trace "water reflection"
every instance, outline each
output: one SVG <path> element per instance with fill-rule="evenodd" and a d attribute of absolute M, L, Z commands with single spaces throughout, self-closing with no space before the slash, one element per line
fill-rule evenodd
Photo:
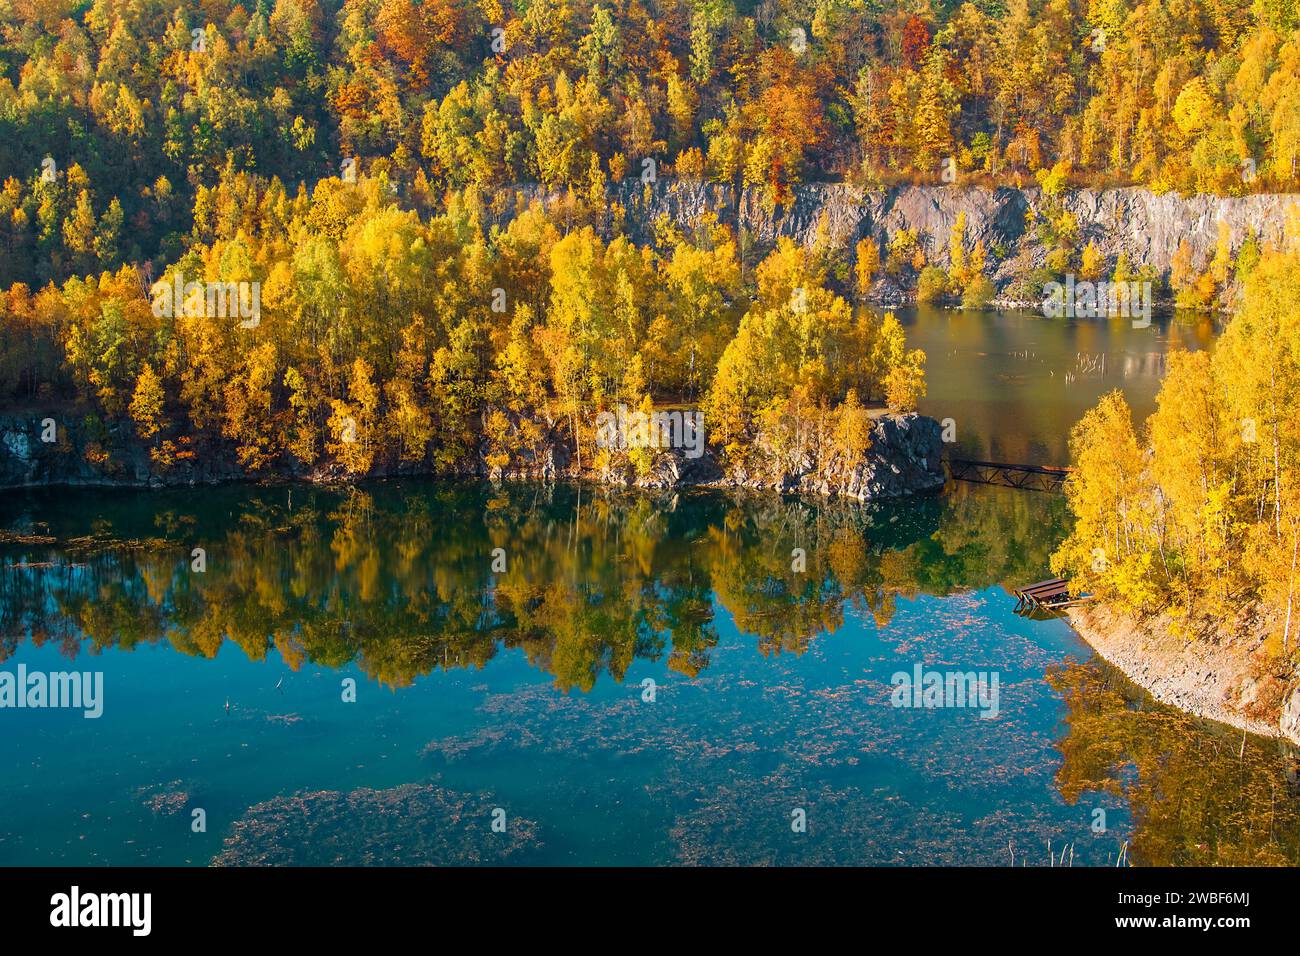
<path fill-rule="evenodd" d="M 1136 865 L 1232 866 L 1300 865 L 1300 789 L 1296 783 L 1297 752 L 1291 745 L 1263 740 L 1193 718 L 1175 709 L 1155 704 L 1121 675 L 1107 668 L 1072 664 L 1051 669 L 1048 680 L 1066 698 L 1068 731 L 1058 743 L 1065 760 L 1057 775 L 1060 792 L 1071 804 L 1098 790 L 1124 798 L 1134 819 L 1129 856 Z"/>
<path fill-rule="evenodd" d="M 758 497 L 745 501 L 704 492 L 662 499 L 605 490 L 442 484 L 386 484 L 346 492 L 317 489 L 219 490 L 197 497 L 167 494 L 154 514 L 132 497 L 90 519 L 95 503 L 32 497 L 0 517 L 10 532 L 0 583 L 0 654 L 7 658 L 24 635 L 37 645 L 56 640 L 72 655 L 83 642 L 96 651 L 165 641 L 184 654 L 213 657 L 227 640 L 258 661 L 274 646 L 294 667 L 304 661 L 334 667 L 356 660 L 370 677 L 396 687 L 437 669 L 484 666 L 502 648 L 519 648 L 563 689 L 590 690 L 603 673 L 621 681 L 634 659 L 666 660 L 673 671 L 694 676 L 706 669 L 716 640 L 715 600 L 766 654 L 803 652 L 812 640 L 843 627 L 846 609 L 858 609 L 886 625 L 899 595 L 944 594 L 1040 573 L 1064 516 L 1059 500 L 1043 496 L 992 496 L 960 486 L 947 498 L 871 505 Z M 202 549 L 203 572 L 194 571 L 196 549 Z"/>
<path fill-rule="evenodd" d="M 193 861 L 196 846 L 182 822 L 191 803 L 234 821 L 204 844 L 200 863 L 303 862 L 919 863 L 1048 865 L 1068 843 L 1075 864 L 1113 865 L 1122 847 L 1133 864 L 1300 863 L 1300 812 L 1293 756 L 1273 744 L 1200 723 L 1155 704 L 1094 660 L 1061 623 L 1022 621 L 1000 588 L 1040 578 L 1066 519 L 1060 497 L 959 484 L 938 497 L 871 505 L 697 492 L 667 498 L 576 486 L 500 486 L 408 481 L 355 488 L 221 488 L 195 492 L 12 494 L 0 502 L 0 660 L 30 660 L 34 652 L 111 653 L 116 708 L 93 728 L 74 726 L 103 766 L 85 778 L 107 822 L 59 858 L 50 853 L 85 809 L 70 787 L 78 762 L 19 734 L 0 742 L 18 773 L 9 786 L 30 796 L 0 839 L 0 857 L 26 862 Z M 889 675 L 916 662 L 1000 670 L 1004 693 L 1001 717 L 889 707 Z M 497 855 L 436 825 L 509 801 L 520 839 Z M 429 690 L 365 696 L 364 719 L 344 718 L 320 673 L 355 666 L 375 684 L 400 689 L 429 677 Z M 650 711 L 629 691 L 647 673 L 670 689 Z M 180 697 L 154 697 L 129 671 L 181 681 Z M 789 840 L 789 807 L 804 807 L 816 824 L 802 841 Z M 279 689 L 276 657 L 300 674 Z M 1101 809 L 1108 829 L 1089 829 Z M 202 671 L 228 682 L 207 687 Z"/>
<path fill-rule="evenodd" d="M 1155 318 L 1148 327 L 1135 328 L 1129 319 L 1049 319 L 1037 314 L 1018 312 L 962 312 L 923 306 L 898 313 L 907 328 L 908 342 L 927 351 L 927 395 L 919 410 L 941 419 L 952 418 L 956 426 L 956 450 L 966 457 L 998 461 L 1067 465 L 1070 427 L 1110 389 L 1122 389 L 1138 420 L 1154 411 L 1156 394 L 1165 372 L 1168 352 L 1178 349 L 1197 350 L 1211 348 L 1218 333 L 1213 320 L 1203 315 L 1182 314 Z"/>

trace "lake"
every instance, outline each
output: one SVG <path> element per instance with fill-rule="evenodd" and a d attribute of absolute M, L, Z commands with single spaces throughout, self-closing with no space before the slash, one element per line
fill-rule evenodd
<path fill-rule="evenodd" d="M 1062 620 L 1020 617 L 1006 588 L 1042 578 L 1068 518 L 1060 496 L 959 484 L 936 496 L 865 504 L 698 491 L 656 496 L 600 488 L 401 480 L 341 488 L 235 486 L 187 491 L 51 490 L 0 495 L 0 671 L 101 673 L 103 715 L 88 719 L 80 709 L 0 708 L 0 865 L 329 863 L 1082 865 L 1300 863 L 1300 801 L 1292 749 L 1162 708 L 1101 662 Z M 997 458 L 1061 461 L 1072 417 L 1113 384 L 1149 407 L 1157 376 L 1117 373 L 1125 358 L 1200 340 L 1194 327 L 1095 330 L 1027 317 L 906 313 L 910 341 L 929 350 L 930 414 L 956 407 L 960 448 Z M 1106 372 L 1054 382 L 1085 341 L 1107 357 Z"/>
<path fill-rule="evenodd" d="M 1151 414 L 1166 365 L 1166 355 L 1173 349 L 1201 350 L 1211 346 L 1216 334 L 1212 319 L 1199 315 L 1153 318 L 1149 327 L 1135 328 L 1130 319 L 1047 319 L 1029 312 L 964 312 L 923 306 L 896 312 L 906 330 L 909 345 L 927 352 L 927 395 L 920 403 L 920 411 L 940 419 L 951 418 L 955 426 L 957 455 L 970 458 L 1013 463 L 1067 465 L 1069 430 L 1102 395 L 1115 388 L 1123 390 L 1139 423 Z"/>

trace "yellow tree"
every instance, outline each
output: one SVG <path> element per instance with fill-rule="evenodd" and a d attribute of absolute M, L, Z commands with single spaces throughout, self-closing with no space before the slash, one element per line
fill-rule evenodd
<path fill-rule="evenodd" d="M 1066 484 L 1067 498 L 1076 520 L 1071 534 L 1052 557 L 1052 569 L 1059 574 L 1073 576 L 1076 589 L 1101 594 L 1129 607 L 1148 608 L 1154 605 L 1159 593 L 1152 588 L 1150 573 L 1154 556 L 1148 548 L 1149 515 L 1145 512 L 1153 495 L 1132 422 L 1131 412 L 1120 390 L 1108 393 L 1071 429 L 1070 446 L 1074 470 Z"/>
<path fill-rule="evenodd" d="M 1169 355 L 1169 369 L 1158 398 L 1158 407 L 1148 423 L 1152 450 L 1151 476 L 1161 492 L 1156 499 L 1161 506 L 1155 531 L 1163 578 L 1169 586 L 1181 585 L 1184 608 L 1191 613 L 1196 593 L 1212 585 L 1221 599 L 1225 597 L 1235 557 L 1227 546 L 1234 521 L 1227 508 L 1233 478 L 1224 456 L 1232 450 L 1232 436 L 1227 433 L 1222 398 L 1213 377 L 1208 353 L 1176 351 Z"/>
<path fill-rule="evenodd" d="M 855 248 L 855 274 L 859 296 L 864 297 L 869 293 L 875 281 L 876 276 L 880 269 L 880 248 L 872 237 L 865 237 L 858 242 Z"/>
<path fill-rule="evenodd" d="M 387 428 L 397 444 L 399 458 L 402 462 L 415 463 L 424 461 L 429 443 L 434 436 L 434 428 L 423 386 L 426 378 L 428 346 L 426 330 L 422 320 L 418 318 L 402 330 L 402 343 L 398 353 L 394 376 L 384 387 L 387 403 Z"/>
<path fill-rule="evenodd" d="M 373 378 L 373 369 L 365 359 L 357 357 L 349 369 L 349 401 L 331 400 L 332 413 L 327 424 L 332 441 L 325 446 L 349 474 L 358 476 L 368 473 L 373 465 L 375 452 L 374 419 L 379 397 Z"/>
<path fill-rule="evenodd" d="M 250 352 L 240 368 L 223 389 L 223 435 L 236 443 L 236 452 L 241 465 L 251 471 L 258 471 L 268 466 L 280 447 L 280 428 L 273 411 L 272 387 L 277 378 L 277 353 L 273 342 L 263 342 Z"/>
<path fill-rule="evenodd" d="M 740 296 L 740 276 L 735 244 L 726 230 L 720 230 L 722 240 L 703 248 L 684 242 L 678 243 L 662 271 L 669 294 L 666 299 L 664 339 L 657 347 L 670 366 L 661 375 L 665 383 L 694 398 L 715 366 L 723 348 L 732 335 L 736 321 L 729 304 Z"/>
<path fill-rule="evenodd" d="M 163 422 L 162 417 L 164 402 L 164 393 L 161 381 L 149 363 L 145 363 L 140 372 L 129 408 L 130 416 L 136 425 L 137 433 L 141 438 L 148 440 L 154 436 L 161 430 Z"/>

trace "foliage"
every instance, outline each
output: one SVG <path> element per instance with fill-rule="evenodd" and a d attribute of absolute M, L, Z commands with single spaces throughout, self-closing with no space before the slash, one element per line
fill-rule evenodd
<path fill-rule="evenodd" d="M 1070 439 L 1076 469 L 1066 486 L 1076 526 L 1053 558 L 1053 569 L 1074 576 L 1077 585 L 1140 613 L 1173 608 L 1189 623 L 1232 621 L 1242 610 L 1257 611 L 1276 625 L 1282 653 L 1295 654 L 1297 571 L 1300 567 L 1300 377 L 1300 319 L 1293 305 L 1300 294 L 1300 252 L 1275 249 L 1265 251 L 1246 281 L 1241 304 L 1212 354 L 1173 352 L 1156 411 L 1139 434 L 1120 392 L 1111 393 L 1077 425 Z"/>
<path fill-rule="evenodd" d="M 4 6 L 0 23 L 0 283 L 37 286 L 150 260 L 158 271 L 182 252 L 188 235 L 231 238 L 333 175 L 384 174 L 412 206 L 445 212 L 463 189 L 487 198 L 520 181 L 585 196 L 647 172 L 755 186 L 769 209 L 790 202 L 794 185 L 811 178 L 858 177 L 871 182 L 975 176 L 1015 185 L 1038 179 L 1049 196 L 1071 181 L 1127 183 L 1219 193 L 1300 189 L 1300 37 L 1294 0 L 1165 0 L 1089 6 L 1056 0 L 908 7 L 830 0 L 810 12 L 789 0 L 761 6 L 686 2 L 594 4 L 381 0 L 278 0 L 274 3 L 55 0 Z M 253 172 L 278 185 L 231 192 L 229 184 Z M 805 42 L 791 44 L 796 23 Z"/>
<path fill-rule="evenodd" d="M 426 217 L 402 208 L 381 178 L 360 175 L 356 183 L 328 180 L 291 200 L 278 185 L 249 176 L 227 177 L 209 196 L 255 199 L 261 213 L 244 224 L 214 228 L 161 277 L 163 290 L 180 283 L 259 283 L 261 305 L 255 321 L 231 310 L 209 312 L 203 292 L 177 297 L 180 308 L 155 308 L 131 268 L 49 286 L 35 295 L 19 284 L 1 301 L 0 334 L 22 351 L 2 367 L 0 400 L 69 399 L 90 407 L 106 422 L 128 417 L 162 469 L 175 463 L 171 450 L 189 442 L 199 454 L 231 457 L 246 472 L 321 470 L 343 477 L 410 468 L 452 472 L 475 467 L 478 453 L 496 474 L 535 459 L 551 421 L 561 421 L 582 465 L 592 463 L 594 413 L 618 404 L 705 403 L 712 410 L 705 434 L 723 444 L 752 438 L 759 414 L 781 405 L 800 436 L 808 415 L 825 416 L 854 388 L 859 396 L 911 408 L 921 386 L 919 353 L 907 353 L 900 324 L 855 310 L 833 289 L 828 256 L 783 240 L 743 279 L 740 247 L 730 229 L 712 222 L 688 237 L 670 229 L 647 246 L 617 234 L 608 240 L 590 223 L 570 229 L 539 201 L 489 227 L 476 207 Z"/>

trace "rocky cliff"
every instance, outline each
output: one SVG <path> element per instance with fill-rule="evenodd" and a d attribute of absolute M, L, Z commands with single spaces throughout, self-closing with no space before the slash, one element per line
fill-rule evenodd
<path fill-rule="evenodd" d="M 244 478 L 232 455 L 204 448 L 184 459 L 164 475 L 153 472 L 147 447 L 135 438 L 128 423 L 117 423 L 106 426 L 92 426 L 82 415 L 67 409 L 25 415 L 12 413 L 0 416 L 0 488 L 73 486 L 159 487 L 204 484 Z"/>
<path fill-rule="evenodd" d="M 660 216 L 689 229 L 711 216 L 748 232 L 761 247 L 771 246 L 782 236 L 810 246 L 820 233 L 839 248 L 851 248 L 868 236 L 883 247 L 903 228 L 915 233 L 925 249 L 929 263 L 949 266 L 949 235 L 960 214 L 965 214 L 968 247 L 981 240 L 988 252 L 994 285 L 1003 292 L 1029 269 L 1043 266 L 1046 253 L 1026 225 L 1026 212 L 1043 199 L 1038 189 L 937 186 L 907 186 L 873 189 L 838 183 L 812 183 L 797 187 L 790 205 L 773 210 L 765 209 L 758 191 L 700 182 L 661 181 L 653 184 L 623 183 L 616 196 L 627 212 L 623 227 L 637 241 L 648 241 Z M 1300 194 L 1254 195 L 1239 197 L 1160 195 L 1138 187 L 1101 190 L 1079 190 L 1063 194 L 1060 202 L 1078 219 L 1081 244 L 1093 240 L 1111 267 L 1122 253 L 1134 269 L 1149 266 L 1166 278 L 1179 243 L 1187 241 L 1199 266 L 1204 267 L 1215 254 L 1221 220 L 1227 225 L 1234 250 L 1252 233 L 1262 242 L 1280 242 L 1289 214 L 1300 223 Z M 538 189 L 523 190 L 528 197 L 547 199 Z M 908 297 L 899 290 L 891 290 L 896 300 Z"/>
<path fill-rule="evenodd" d="M 874 425 L 866 451 L 851 460 L 835 454 L 822 461 L 809 452 L 792 461 L 770 450 L 760 435 L 744 465 L 722 465 L 710 447 L 694 458 L 673 447 L 656 451 L 645 473 L 634 468 L 625 452 L 605 456 L 597 470 L 589 460 L 580 469 L 566 430 L 559 421 L 536 421 L 542 439 L 532 453 L 514 456 L 508 468 L 492 467 L 487 442 L 474 457 L 447 471 L 444 476 L 548 481 L 577 479 L 653 489 L 692 487 L 747 488 L 845 497 L 867 500 L 935 490 L 945 483 L 940 425 L 924 415 L 880 415 Z M 124 424 L 99 431 L 70 411 L 55 418 L 17 415 L 0 416 L 0 488 L 67 486 L 177 487 L 268 478 L 332 481 L 346 477 L 335 468 L 309 473 L 282 467 L 271 474 L 245 475 L 229 447 L 198 447 L 164 472 L 152 467 L 147 449 Z M 379 467 L 372 476 L 431 473 L 427 469 Z"/>
<path fill-rule="evenodd" d="M 731 462 L 725 469 L 709 449 L 699 458 L 687 458 L 679 449 L 660 452 L 646 474 L 638 474 L 624 456 L 615 456 L 594 478 L 602 482 L 658 489 L 688 486 L 749 489 L 850 498 L 862 501 L 895 497 L 937 490 L 945 485 L 940 424 L 931 417 L 915 414 L 881 414 L 876 420 L 866 449 L 856 457 L 834 452 L 821 460 L 811 451 L 789 458 L 768 448 L 761 434 L 755 441 L 753 450 L 745 461 Z"/>

